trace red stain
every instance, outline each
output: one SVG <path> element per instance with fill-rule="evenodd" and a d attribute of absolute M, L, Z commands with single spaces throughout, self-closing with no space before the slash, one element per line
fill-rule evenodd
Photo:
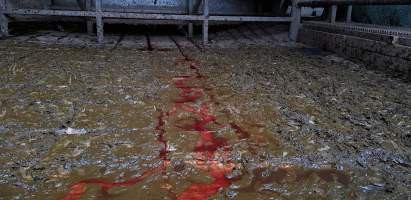
<path fill-rule="evenodd" d="M 87 186 L 92 185 L 100 187 L 102 192 L 107 193 L 108 190 L 115 187 L 127 187 L 132 186 L 142 181 L 149 176 L 159 172 L 164 171 L 169 164 L 170 163 L 167 157 L 168 150 L 167 142 L 164 138 L 165 131 L 164 127 L 165 125 L 164 114 L 161 110 L 159 118 L 158 119 L 158 123 L 155 129 L 158 133 L 158 141 L 164 145 L 163 149 L 160 152 L 160 158 L 164 161 L 160 167 L 153 169 L 145 171 L 142 175 L 133 179 L 123 182 L 110 182 L 100 179 L 90 179 L 81 181 L 71 186 L 70 191 L 65 197 L 61 198 L 61 200 L 75 200 L 80 199 L 82 195 L 86 192 Z"/>
<path fill-rule="evenodd" d="M 164 145 L 163 149 L 160 152 L 160 157 L 163 161 L 167 161 L 168 160 L 167 156 L 168 150 L 168 146 L 167 142 L 164 138 L 165 131 L 164 127 L 165 125 L 165 121 L 164 116 L 165 118 L 163 111 L 160 111 L 160 115 L 158 118 L 158 123 L 155 129 L 158 133 L 158 141 Z"/>
<path fill-rule="evenodd" d="M 175 102 L 174 108 L 169 112 L 169 116 L 175 114 L 177 110 L 181 110 L 193 114 L 198 118 L 193 126 L 194 130 L 200 134 L 200 139 L 197 143 L 194 152 L 201 154 L 205 157 L 207 162 L 203 161 L 199 161 L 195 162 L 195 166 L 199 169 L 206 171 L 214 178 L 214 182 L 207 184 L 193 184 L 177 197 L 180 200 L 204 200 L 217 193 L 221 189 L 231 185 L 231 181 L 225 177 L 225 174 L 231 172 L 233 168 L 233 163 L 228 163 L 224 164 L 213 160 L 215 156 L 215 152 L 219 149 L 227 146 L 227 142 L 224 138 L 216 137 L 213 130 L 207 130 L 207 125 L 211 123 L 216 123 L 216 117 L 209 112 L 209 107 L 207 103 L 203 102 L 200 108 L 196 108 L 191 105 L 187 105 L 188 102 L 194 103 L 204 95 L 204 88 L 195 88 L 185 85 L 185 81 L 195 79 L 202 82 L 208 77 L 202 75 L 199 70 L 200 64 L 195 61 L 189 62 L 190 69 L 195 70 L 196 77 L 185 77 L 179 80 L 175 81 L 175 86 L 183 91 L 180 94 L 181 99 Z"/>
<path fill-rule="evenodd" d="M 218 165 L 220 164 L 214 161 L 209 164 L 210 170 L 209 170 L 211 175 L 214 179 L 213 183 L 207 184 L 193 184 L 181 194 L 179 195 L 178 200 L 204 200 L 215 194 L 222 188 L 223 188 L 227 187 L 231 185 L 231 180 L 230 180 L 225 177 L 225 173 L 227 173 L 231 171 L 232 170 L 232 166 L 226 167 L 222 167 Z"/>
<path fill-rule="evenodd" d="M 242 129 L 241 127 L 234 123 L 230 123 L 231 126 L 235 131 L 238 136 L 239 139 L 245 139 L 250 137 L 250 133 Z"/>
<path fill-rule="evenodd" d="M 207 103 L 203 102 L 199 108 L 195 107 L 195 103 L 204 96 L 204 92 L 207 88 L 204 85 L 204 80 L 208 78 L 200 73 L 200 63 L 187 57 L 182 61 L 177 61 L 177 64 L 184 63 L 188 63 L 191 70 L 194 70 L 195 76 L 186 75 L 175 77 L 174 82 L 175 87 L 181 90 L 179 97 L 174 103 L 173 107 L 170 111 L 165 113 L 161 111 L 156 128 L 155 128 L 158 133 L 158 142 L 162 143 L 164 146 L 160 153 L 159 157 L 164 161 L 160 167 L 144 172 L 142 176 L 123 182 L 109 182 L 99 179 L 92 179 L 81 181 L 73 185 L 70 191 L 66 196 L 61 199 L 66 200 L 74 200 L 78 199 L 86 192 L 87 186 L 92 185 L 99 186 L 104 193 L 114 187 L 126 187 L 134 185 L 142 181 L 149 176 L 155 173 L 163 172 L 168 167 L 170 162 L 167 157 L 168 151 L 168 145 L 165 137 L 164 139 L 166 119 L 174 116 L 179 111 L 194 114 L 196 119 L 194 124 L 190 128 L 195 131 L 201 136 L 194 149 L 193 153 L 199 154 L 205 158 L 205 160 L 198 160 L 193 163 L 196 168 L 208 172 L 213 179 L 213 182 L 208 184 L 193 184 L 178 196 L 177 199 L 182 200 L 204 200 L 217 193 L 221 188 L 225 188 L 231 185 L 232 181 L 226 178 L 225 174 L 231 172 L 234 166 L 231 162 L 223 163 L 216 161 L 216 151 L 222 147 L 228 154 L 227 141 L 223 138 L 215 136 L 214 131 L 207 129 L 207 125 L 211 123 L 216 123 L 216 117 L 209 112 L 209 107 Z M 249 137 L 249 134 L 236 125 L 231 126 L 243 137 Z M 199 83 L 202 87 L 191 86 L 186 83 L 189 81 Z"/>
<path fill-rule="evenodd" d="M 64 197 L 60 199 L 65 200 L 75 200 L 80 199 L 82 195 L 86 192 L 87 186 L 92 185 L 101 187 L 101 191 L 106 191 L 112 188 L 117 187 L 126 187 L 134 185 L 140 182 L 146 178 L 146 177 L 151 176 L 151 175 L 164 170 L 168 164 L 169 163 L 163 163 L 163 165 L 157 168 L 150 170 L 145 171 L 142 175 L 133 179 L 123 182 L 110 182 L 99 179 L 90 179 L 81 181 L 73 185 L 70 189 L 70 192 Z"/>

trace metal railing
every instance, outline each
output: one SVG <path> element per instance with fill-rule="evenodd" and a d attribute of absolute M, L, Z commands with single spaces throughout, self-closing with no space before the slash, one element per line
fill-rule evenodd
<path fill-rule="evenodd" d="M 93 28 L 93 21 L 96 23 L 96 29 L 97 41 L 102 44 L 104 40 L 104 19 L 112 18 L 123 19 L 134 19 L 157 20 L 172 20 L 187 21 L 189 37 L 193 35 L 193 22 L 197 22 L 202 23 L 203 44 L 208 44 L 208 37 L 209 21 L 223 21 L 225 22 L 230 21 L 243 22 L 247 21 L 258 22 L 292 22 L 292 17 L 278 17 L 256 16 L 235 16 L 213 15 L 209 15 L 209 0 L 202 0 L 203 7 L 202 14 L 192 14 L 194 13 L 192 9 L 188 8 L 186 14 L 154 14 L 134 12 L 122 12 L 104 11 L 102 8 L 102 0 L 95 0 L 95 10 L 91 10 L 91 0 L 86 0 L 86 10 L 54 10 L 46 7 L 43 9 L 12 9 L 7 6 L 7 0 L 0 0 L 0 21 L 1 33 L 6 36 L 9 34 L 8 27 L 9 20 L 8 15 L 29 15 L 52 16 L 77 17 L 94 18 L 95 20 L 87 20 L 87 28 L 88 32 L 92 32 Z M 189 7 L 193 3 L 188 3 Z"/>
<path fill-rule="evenodd" d="M 292 9 L 292 21 L 290 27 L 290 31 L 289 35 L 291 40 L 296 41 L 298 37 L 299 30 L 301 26 L 301 7 L 320 7 L 329 8 L 329 17 L 328 19 L 331 24 L 336 23 L 337 13 L 339 6 L 347 6 L 346 17 L 346 22 L 348 23 L 352 22 L 351 17 L 352 19 L 352 6 L 355 5 L 411 5 L 411 0 L 293 0 Z"/>

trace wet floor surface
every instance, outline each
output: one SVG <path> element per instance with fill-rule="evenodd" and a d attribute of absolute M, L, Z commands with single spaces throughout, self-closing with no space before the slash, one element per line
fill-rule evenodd
<path fill-rule="evenodd" d="M 306 49 L 291 47 L 263 47 L 202 50 L 191 48 L 145 51 L 138 49 L 101 49 L 18 43 L 6 40 L 0 42 L 0 199 L 225 199 L 410 199 L 411 129 L 411 85 L 376 72 L 369 71 L 353 63 L 328 55 L 307 54 Z"/>

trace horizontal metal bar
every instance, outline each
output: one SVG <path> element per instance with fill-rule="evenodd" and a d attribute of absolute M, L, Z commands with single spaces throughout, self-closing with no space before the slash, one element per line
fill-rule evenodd
<path fill-rule="evenodd" d="M 358 23 L 334 23 L 334 24 L 321 21 L 306 21 L 305 23 L 304 21 L 304 26 L 309 26 L 322 27 L 336 29 L 351 31 L 365 32 L 378 34 L 391 35 L 402 37 L 404 37 L 411 38 L 411 28 L 399 27 L 385 26 L 368 24 Z"/>
<path fill-rule="evenodd" d="M 236 21 L 245 22 L 249 21 L 249 22 L 253 21 L 260 22 L 291 22 L 291 17 L 266 17 L 248 16 L 210 16 L 209 19 L 211 21 Z"/>
<path fill-rule="evenodd" d="M 203 20 L 203 16 L 193 15 L 187 15 L 165 14 L 146 14 L 138 13 L 116 12 L 101 12 L 101 16 L 104 18 L 125 18 L 136 19 L 169 20 L 182 20 L 195 21 L 199 21 Z M 93 11 L 79 11 L 47 10 L 25 9 L 18 9 L 14 10 L 6 11 L 5 14 L 18 15 L 37 15 L 60 16 L 69 16 L 74 17 L 72 16 L 85 17 L 95 17 L 97 13 Z"/>
<path fill-rule="evenodd" d="M 392 43 L 393 39 L 393 36 L 377 33 L 360 31 L 351 29 L 345 29 L 344 27 L 332 26 L 332 24 L 329 25 L 331 26 L 324 26 L 313 24 L 307 23 L 303 23 L 303 27 L 304 29 L 308 29 L 318 31 L 331 33 L 345 35 L 349 35 L 368 39 L 372 40 L 385 42 L 388 43 Z"/>
<path fill-rule="evenodd" d="M 74 17 L 72 16 L 87 17 L 95 17 L 96 15 L 96 13 L 91 11 L 73 11 L 53 10 L 47 10 L 27 9 L 16 9 L 14 10 L 8 10 L 3 13 L 7 14 L 24 15 L 40 15 L 59 16 L 69 16 Z"/>
<path fill-rule="evenodd" d="M 136 13 L 116 12 L 102 12 L 102 16 L 108 18 L 117 18 L 136 19 L 143 19 L 162 20 L 178 20 L 195 21 L 199 21 L 203 20 L 203 16 L 195 15 L 186 15 L 166 14 L 148 14 Z"/>
<path fill-rule="evenodd" d="M 171 20 L 194 21 L 200 21 L 204 20 L 204 16 L 200 15 L 190 15 L 168 14 L 149 14 L 143 13 L 121 12 L 101 12 L 101 16 L 104 18 L 113 18 L 136 19 L 164 20 Z M 91 11 L 78 11 L 56 10 L 48 10 L 26 9 L 17 9 L 15 10 L 6 11 L 5 14 L 18 15 L 40 15 L 51 16 L 88 17 L 95 17 L 97 12 Z M 265 22 L 290 22 L 292 17 L 270 17 L 248 16 L 210 16 L 209 19 L 211 21 L 235 21 L 244 22 L 248 21 Z"/>
<path fill-rule="evenodd" d="M 299 8 L 300 7 L 318 7 L 336 5 L 411 5 L 411 0 L 303 0 L 298 3 Z"/>

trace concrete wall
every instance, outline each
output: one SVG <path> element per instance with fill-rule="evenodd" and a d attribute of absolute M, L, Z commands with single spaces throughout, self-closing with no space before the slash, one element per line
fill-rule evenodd
<path fill-rule="evenodd" d="M 398 38 L 395 36 L 383 36 L 378 37 L 374 34 L 344 34 L 323 30 L 315 30 L 309 27 L 303 26 L 299 34 L 299 41 L 309 45 L 318 47 L 328 51 L 331 51 L 354 60 L 363 62 L 367 67 L 384 71 L 405 79 L 411 80 L 411 38 Z"/>

